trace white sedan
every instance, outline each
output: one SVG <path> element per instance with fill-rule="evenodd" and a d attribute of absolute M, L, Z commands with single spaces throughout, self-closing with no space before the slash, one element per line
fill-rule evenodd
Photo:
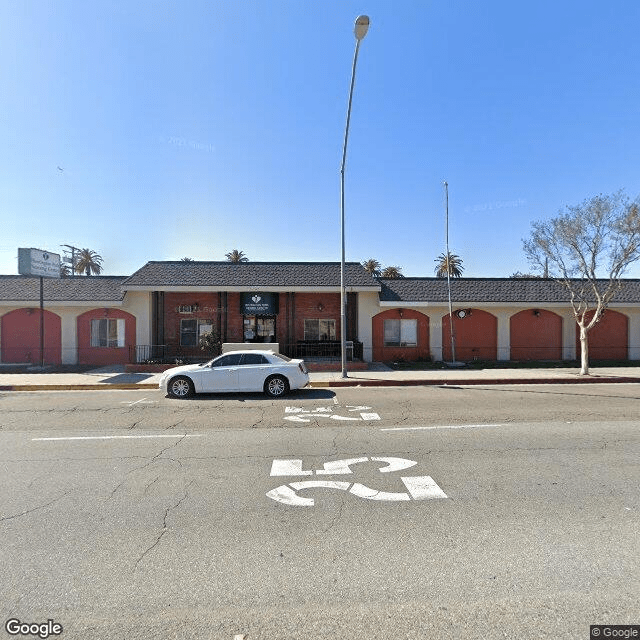
<path fill-rule="evenodd" d="M 196 393 L 237 392 L 262 392 L 271 397 L 279 397 L 285 395 L 289 390 L 303 388 L 309 384 L 309 375 L 303 360 L 290 358 L 272 351 L 248 350 L 228 352 L 206 363 L 175 367 L 164 372 L 159 381 L 159 388 L 171 397 L 178 398 L 188 397 Z"/>

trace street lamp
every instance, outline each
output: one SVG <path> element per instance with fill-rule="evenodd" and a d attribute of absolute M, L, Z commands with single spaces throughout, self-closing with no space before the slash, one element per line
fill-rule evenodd
<path fill-rule="evenodd" d="M 340 270 L 341 310 L 341 360 L 342 378 L 347 378 L 346 359 L 346 303 L 345 280 L 345 226 L 344 203 L 344 180 L 347 146 L 353 91 L 355 80 L 356 67 L 360 44 L 367 32 L 369 25 L 369 16 L 363 15 L 356 18 L 354 29 L 354 34 L 356 39 L 356 43 L 353 61 L 349 94 L 347 115 L 343 147 L 341 170 L 341 266 Z"/>

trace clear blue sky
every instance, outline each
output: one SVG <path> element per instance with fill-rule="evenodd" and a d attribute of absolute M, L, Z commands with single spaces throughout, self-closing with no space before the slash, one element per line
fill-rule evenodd
<path fill-rule="evenodd" d="M 339 172 L 353 50 L 353 22 L 358 14 L 369 14 L 372 23 L 359 55 L 346 172 L 347 261 L 376 257 L 384 265 L 400 265 L 407 276 L 432 276 L 437 255 L 444 251 L 444 179 L 450 189 L 450 248 L 464 259 L 465 276 L 496 277 L 529 270 L 520 245 L 532 221 L 555 215 L 560 207 L 623 188 L 631 198 L 639 195 L 640 105 L 640 3 L 635 0 L 518 3 L 511 1 L 462 2 L 322 0 L 155 1 L 117 0 L 109 2 L 9 0 L 0 5 L 0 205 L 2 212 L 0 274 L 17 274 L 17 247 L 36 247 L 59 253 L 61 243 L 89 248 L 104 256 L 104 274 L 129 274 L 149 260 L 181 259 L 220 260 L 235 247 L 254 260 L 340 260 Z M 640 277 L 638 265 L 628 275 Z"/>

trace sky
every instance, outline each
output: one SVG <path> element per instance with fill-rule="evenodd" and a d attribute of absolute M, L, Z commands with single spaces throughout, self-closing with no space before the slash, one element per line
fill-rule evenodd
<path fill-rule="evenodd" d="M 466 277 L 503 277 L 530 270 L 521 246 L 532 224 L 595 195 L 624 189 L 632 199 L 640 195 L 640 56 L 637 45 L 640 9 L 638 0 L 505 2 L 434 2 L 427 0 L 226 0 L 115 0 L 100 3 L 81 0 L 8 0 L 0 4 L 0 206 L 0 274 L 16 274 L 19 246 L 62 253 L 62 244 L 91 249 L 102 256 L 105 275 L 129 275 L 150 260 L 223 260 L 231 249 L 242 250 L 251 261 L 340 261 L 340 168 L 355 40 L 352 27 L 358 14 L 368 15 L 372 24 L 359 49 L 345 172 L 345 237 L 347 261 L 377 260 L 384 266 L 400 266 L 405 276 L 433 276 L 437 256 L 445 251 L 445 180 L 449 186 L 449 247 L 462 258 Z M 633 266 L 626 275 L 640 278 L 640 265 Z"/>

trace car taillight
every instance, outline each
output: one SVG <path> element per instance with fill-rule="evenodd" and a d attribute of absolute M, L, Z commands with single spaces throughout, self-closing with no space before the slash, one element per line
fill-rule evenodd
<path fill-rule="evenodd" d="M 299 367 L 302 373 L 305 374 L 307 373 L 306 367 L 305 367 L 303 362 L 301 362 L 300 364 L 299 362 Z"/>

